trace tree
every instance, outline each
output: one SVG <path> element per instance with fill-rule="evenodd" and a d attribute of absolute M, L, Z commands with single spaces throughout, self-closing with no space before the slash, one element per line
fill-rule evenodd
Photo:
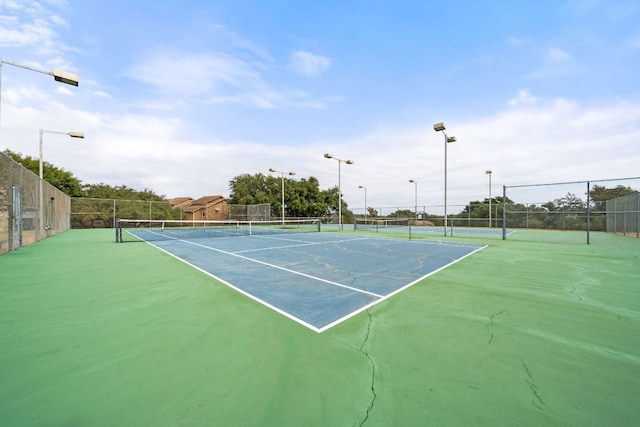
<path fill-rule="evenodd" d="M 136 190 L 125 185 L 114 187 L 104 183 L 100 183 L 98 184 L 91 184 L 83 185 L 83 189 L 84 197 L 107 199 L 139 200 L 152 201 L 165 201 L 165 195 L 157 195 L 151 190 L 146 188 L 142 191 Z"/>
<path fill-rule="evenodd" d="M 311 177 L 298 180 L 288 178 L 284 178 L 285 198 L 285 217 L 318 217 L 330 215 L 338 212 L 338 188 L 334 187 L 327 190 L 320 190 L 317 178 Z M 265 203 L 270 205 L 272 217 L 280 217 L 282 206 L 282 177 L 267 176 L 261 173 L 252 175 L 248 174 L 238 175 L 229 181 L 230 195 L 228 200 L 230 204 L 261 204 Z M 347 203 L 343 199 L 342 204 L 343 215 L 344 219 L 351 218 Z"/>
<path fill-rule="evenodd" d="M 619 185 L 614 188 L 606 188 L 605 186 L 595 185 L 589 192 L 590 198 L 591 198 L 592 206 L 597 210 L 606 210 L 606 201 L 609 200 L 637 192 L 633 189 L 631 187 Z"/>
<path fill-rule="evenodd" d="M 415 212 L 411 210 L 407 209 L 399 209 L 394 212 L 390 213 L 387 217 L 392 218 L 415 218 Z"/>
<path fill-rule="evenodd" d="M 71 197 L 79 197 L 83 196 L 81 181 L 72 174 L 45 161 L 43 164 L 43 180 L 49 183 Z M 12 152 L 11 150 L 6 149 L 3 153 L 11 158 L 35 174 L 39 176 L 39 159 L 33 158 L 29 156 L 23 156 L 19 153 Z"/>

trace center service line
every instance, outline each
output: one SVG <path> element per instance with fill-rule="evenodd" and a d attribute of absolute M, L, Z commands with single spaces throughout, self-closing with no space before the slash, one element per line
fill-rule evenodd
<path fill-rule="evenodd" d="M 301 276 L 326 283 L 335 286 L 351 290 L 356 292 L 370 295 L 380 299 L 384 296 L 371 292 L 345 285 L 296 271 L 269 263 L 247 257 L 234 253 L 214 248 L 194 242 L 176 239 L 185 243 L 197 246 L 228 255 L 233 256 L 253 262 Z"/>

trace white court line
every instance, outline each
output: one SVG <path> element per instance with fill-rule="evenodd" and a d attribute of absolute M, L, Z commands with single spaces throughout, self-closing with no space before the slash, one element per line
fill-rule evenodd
<path fill-rule="evenodd" d="M 319 328 L 267 302 L 240 288 L 204 269 L 193 264 L 165 249 L 156 245 L 152 242 L 146 240 L 146 243 L 174 258 L 205 274 L 222 283 L 230 288 L 251 299 L 304 326 L 318 333 L 323 332 Z"/>
<path fill-rule="evenodd" d="M 473 251 L 437 269 L 430 272 L 423 276 L 388 294 L 377 300 L 373 301 L 357 310 L 342 317 L 318 329 L 319 333 L 323 332 L 336 325 L 380 303 L 405 290 L 428 277 L 438 272 L 443 270 L 469 256 L 481 250 L 485 249 L 488 245 L 480 247 Z"/>
<path fill-rule="evenodd" d="M 228 255 L 237 257 L 252 262 L 298 275 L 329 284 L 333 286 L 344 288 L 357 292 L 373 296 L 377 298 L 383 298 L 383 296 L 375 293 L 356 288 L 310 275 L 283 267 L 251 258 L 231 252 L 226 251 L 204 245 L 194 242 L 183 240 L 179 240 L 185 243 L 200 247 Z"/>
<path fill-rule="evenodd" d="M 252 236 L 255 237 L 277 240 L 283 240 L 287 241 L 298 242 L 298 244 L 285 245 L 281 246 L 274 246 L 263 248 L 259 248 L 236 251 L 232 252 L 235 254 L 260 251 L 270 250 L 277 249 L 284 249 L 288 248 L 309 246 L 329 244 L 350 242 L 353 241 L 370 239 L 363 237 L 363 238 L 340 240 L 329 241 L 319 242 L 315 242 L 303 241 L 292 239 L 277 238 L 262 236 Z"/>
<path fill-rule="evenodd" d="M 175 258 L 206 274 L 255 301 L 316 332 L 321 333 L 370 308 L 386 300 L 434 274 L 489 246 L 487 245 L 478 247 L 473 251 L 417 279 L 386 295 L 381 295 L 333 282 L 275 265 L 226 251 L 214 248 L 201 244 L 177 238 L 172 239 L 236 257 L 291 273 L 299 275 L 335 286 L 374 296 L 376 299 L 368 304 L 324 326 L 319 328 L 271 304 L 209 272 L 160 247 L 149 241 L 147 243 Z M 336 243 L 347 242 L 357 240 L 387 240 L 386 238 L 370 237 L 364 237 L 360 238 L 352 238 L 328 242 L 309 243 L 306 245 L 329 243 Z M 462 244 L 440 241 L 433 242 L 417 241 L 413 243 L 436 245 L 443 244 L 446 246 L 456 246 L 461 247 L 478 246 L 471 244 Z M 284 240 L 294 240 L 288 239 L 263 236 L 259 236 L 265 238 Z"/>

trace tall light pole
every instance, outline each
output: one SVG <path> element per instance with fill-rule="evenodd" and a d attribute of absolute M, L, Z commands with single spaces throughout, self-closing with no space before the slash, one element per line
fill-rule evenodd
<path fill-rule="evenodd" d="M 444 236 L 447 236 L 447 144 L 457 141 L 455 136 L 447 136 L 446 131 L 446 126 L 444 122 L 434 123 L 433 127 L 436 132 L 442 132 L 444 136 L 444 194 Z"/>
<path fill-rule="evenodd" d="M 367 215 L 367 188 L 364 186 L 361 185 L 357 188 L 364 189 L 364 209 L 365 207 L 364 215 L 365 223 L 366 225 Z"/>
<path fill-rule="evenodd" d="M 414 203 L 415 201 L 414 208 L 414 212 L 416 224 L 414 225 L 417 225 L 418 216 L 417 209 L 417 180 L 413 179 L 410 179 L 409 181 L 410 183 L 414 183 L 415 190 Z"/>
<path fill-rule="evenodd" d="M 352 164 L 355 162 L 351 160 L 344 160 L 337 157 L 329 153 L 324 153 L 324 157 L 328 159 L 334 159 L 338 161 L 339 169 L 338 196 L 339 200 L 339 228 L 342 232 L 343 228 L 342 224 L 341 203 L 342 196 L 341 191 L 341 163 Z"/>
<path fill-rule="evenodd" d="M 2 66 L 4 64 L 6 64 L 36 72 L 49 75 L 53 77 L 55 81 L 71 85 L 77 87 L 79 83 L 78 76 L 64 71 L 59 70 L 47 71 L 41 70 L 27 66 L 4 60 L 0 58 L 0 106 L 1 108 Z"/>
<path fill-rule="evenodd" d="M 492 226 L 492 189 L 491 182 L 492 170 L 486 170 L 486 172 L 485 172 L 489 177 L 489 228 L 493 227 Z"/>
<path fill-rule="evenodd" d="M 281 175 L 281 198 L 282 196 L 281 203 L 282 224 L 284 227 L 285 221 L 285 210 L 284 193 L 284 177 L 285 173 L 291 176 L 295 175 L 295 172 L 285 172 L 277 170 L 273 168 L 270 168 L 269 171 L 275 173 L 280 173 Z"/>
<path fill-rule="evenodd" d="M 43 134 L 46 133 L 68 135 L 69 137 L 76 138 L 84 139 L 84 134 L 81 132 L 70 131 L 68 132 L 63 132 L 51 131 L 40 129 L 39 132 L 39 181 L 40 205 L 40 215 L 39 226 L 40 230 L 44 229 L 44 224 L 43 211 L 44 207 L 43 184 Z"/>

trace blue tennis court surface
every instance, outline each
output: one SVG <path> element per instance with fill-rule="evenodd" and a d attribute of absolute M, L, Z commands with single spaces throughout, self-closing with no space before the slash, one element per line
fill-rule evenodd
<path fill-rule="evenodd" d="M 384 300 L 436 272 L 483 248 L 485 246 L 450 242 L 414 241 L 324 233 L 294 233 L 283 235 L 266 235 L 223 237 L 193 240 L 166 240 L 149 243 L 211 276 L 253 299 L 317 332 L 321 332 Z"/>

